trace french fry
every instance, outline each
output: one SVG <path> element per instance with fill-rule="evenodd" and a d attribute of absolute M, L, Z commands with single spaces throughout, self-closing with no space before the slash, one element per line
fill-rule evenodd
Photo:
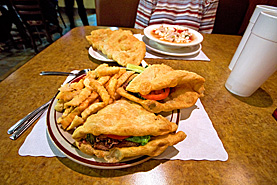
<path fill-rule="evenodd" d="M 111 77 L 109 76 L 102 76 L 97 79 L 97 80 L 100 84 L 104 85 L 109 81 Z"/>
<path fill-rule="evenodd" d="M 69 92 L 75 90 L 69 85 L 71 84 L 67 83 L 63 85 L 58 89 L 58 90 L 62 92 Z"/>
<path fill-rule="evenodd" d="M 86 74 L 85 78 L 92 79 L 96 79 L 97 77 L 96 72 L 94 71 L 90 71 Z"/>
<path fill-rule="evenodd" d="M 85 122 L 86 119 L 91 115 L 97 112 L 109 104 L 111 104 L 116 100 L 120 98 L 120 94 L 116 92 L 118 88 L 128 81 L 135 72 L 128 71 L 124 68 L 116 67 L 109 67 L 108 64 L 101 64 L 93 71 L 89 71 L 84 78 L 77 82 L 72 83 L 61 86 L 60 92 L 57 96 L 58 100 L 56 106 L 55 104 L 55 109 L 60 112 L 64 111 L 63 112 L 62 116 L 58 119 L 58 123 L 61 124 L 62 128 L 68 130 L 74 129 Z"/>
<path fill-rule="evenodd" d="M 79 105 L 81 106 L 79 106 L 82 111 L 86 109 L 89 105 L 95 102 L 96 102 L 97 98 L 99 97 L 98 93 L 94 92 L 92 92 L 90 96 L 83 102 Z"/>
<path fill-rule="evenodd" d="M 81 90 L 80 94 L 79 94 L 73 98 L 73 99 L 68 102 L 64 104 L 65 108 L 72 106 L 78 106 L 87 98 L 88 98 L 91 93 L 91 88 L 89 87 L 85 87 L 85 88 Z"/>
<path fill-rule="evenodd" d="M 54 108 L 56 111 L 61 112 L 64 110 L 64 101 L 62 100 L 58 100 Z"/>
<path fill-rule="evenodd" d="M 63 129 L 65 129 L 70 125 L 73 120 L 75 116 L 80 115 L 82 111 L 81 110 L 79 107 L 76 107 L 73 111 L 68 114 L 69 115 L 65 117 L 60 120 L 60 124 L 61 124 Z"/>
<path fill-rule="evenodd" d="M 81 80 L 78 81 L 80 82 L 75 82 L 70 84 L 70 87 L 76 90 L 80 90 L 84 88 L 83 80 L 84 81 L 82 78 Z"/>
<path fill-rule="evenodd" d="M 83 124 L 84 123 L 84 119 L 76 115 L 71 123 L 67 128 L 66 130 L 70 130 L 74 129 L 74 128 L 79 126 Z"/>
<path fill-rule="evenodd" d="M 94 103 L 92 104 L 81 113 L 82 119 L 86 120 L 91 114 L 95 113 L 101 109 L 105 107 L 105 103 L 103 102 L 96 102 L 98 103 Z"/>
<path fill-rule="evenodd" d="M 93 102 L 95 101 L 98 96 L 99 95 L 95 92 L 93 92 L 87 99 L 80 104 L 81 105 L 75 108 L 71 107 L 68 109 L 73 109 L 73 110 L 69 112 L 66 116 L 63 117 L 63 116 L 58 119 L 58 123 L 60 123 L 61 124 L 63 129 L 65 129 L 70 125 L 73 120 L 75 116 L 80 116 L 83 111 Z"/>
<path fill-rule="evenodd" d="M 121 76 L 118 80 L 117 88 L 118 88 L 124 84 L 128 79 L 128 78 L 136 72 L 133 71 L 128 71 L 123 74 Z"/>
<path fill-rule="evenodd" d="M 62 113 L 62 118 L 63 118 L 69 115 L 74 109 L 74 107 L 67 107 L 69 108 L 65 108 L 63 114 Z"/>
<path fill-rule="evenodd" d="M 79 91 L 60 91 L 57 96 L 56 99 L 63 100 L 65 102 L 67 102 L 71 100 L 81 92 L 81 90 L 77 90 Z"/>
<path fill-rule="evenodd" d="M 108 64 L 102 64 L 98 66 L 95 70 L 98 77 L 105 76 L 111 76 L 119 72 L 120 71 L 120 67 L 109 67 Z"/>
<path fill-rule="evenodd" d="M 109 93 L 107 91 L 102 84 L 101 84 L 97 81 L 96 80 L 92 80 L 91 82 L 90 80 L 90 85 L 93 89 L 95 91 L 99 94 L 102 100 L 105 104 L 106 105 L 108 105 L 110 97 Z"/>
<path fill-rule="evenodd" d="M 107 90 L 111 98 L 114 99 L 114 96 L 118 82 L 117 77 L 117 75 L 114 75 L 110 80 L 106 87 Z"/>

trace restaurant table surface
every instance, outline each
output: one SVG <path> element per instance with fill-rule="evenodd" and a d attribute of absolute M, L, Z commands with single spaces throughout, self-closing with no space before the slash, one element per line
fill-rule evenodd
<path fill-rule="evenodd" d="M 66 78 L 65 76 L 39 76 L 40 71 L 71 71 L 76 69 L 95 68 L 102 63 L 90 57 L 88 53 L 89 44 L 85 38 L 92 30 L 100 27 L 88 26 L 84 27 L 76 27 L 45 49 L 0 83 L 1 110 L 0 127 L 0 147 L 1 151 L 0 184 L 114 184 L 157 184 L 161 185 L 166 184 L 277 184 L 277 121 L 273 118 L 272 113 L 277 107 L 277 75 L 276 71 L 251 97 L 245 98 L 234 95 L 227 91 L 224 85 L 230 73 L 228 66 L 240 41 L 240 36 L 213 34 L 203 34 L 204 38 L 202 51 L 210 58 L 211 62 L 197 61 L 171 60 L 155 59 L 144 59 L 148 64 L 158 64 L 163 63 L 175 69 L 183 69 L 197 73 L 205 78 L 205 96 L 201 99 L 202 103 L 212 122 L 228 154 L 228 161 L 186 160 L 156 160 L 152 159 L 141 164 L 128 168 L 112 170 L 96 169 L 78 164 L 67 158 L 53 157 L 49 158 L 45 157 L 19 156 L 18 151 L 25 139 L 32 129 L 33 125 L 19 138 L 15 141 L 10 139 L 7 130 L 17 121 L 33 110 L 51 99 Z M 143 33 L 142 30 L 130 29 L 135 33 Z"/>

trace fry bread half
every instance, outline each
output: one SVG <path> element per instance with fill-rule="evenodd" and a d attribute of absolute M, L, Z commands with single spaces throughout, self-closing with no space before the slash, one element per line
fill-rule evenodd
<path fill-rule="evenodd" d="M 198 98 L 204 96 L 204 85 L 205 79 L 199 75 L 195 73 L 184 70 L 175 70 L 168 66 L 161 64 L 163 65 L 152 65 L 147 68 L 140 74 L 133 79 L 126 88 L 126 91 L 122 87 L 117 89 L 117 93 L 126 98 L 140 104 L 147 110 L 151 112 L 158 113 L 164 111 L 171 111 L 177 109 L 187 108 L 193 106 L 196 102 Z M 169 88 L 171 89 L 170 93 L 168 97 L 162 101 L 150 100 L 144 100 L 136 97 L 128 92 L 139 93 L 145 95 L 150 93 L 151 91 L 164 89 L 165 88 Z"/>
<path fill-rule="evenodd" d="M 127 100 L 121 99 L 107 106 L 99 111 L 95 114 L 89 116 L 84 124 L 76 129 L 72 135 L 73 139 L 78 141 L 86 137 L 86 135 L 90 133 L 96 136 L 103 134 L 110 134 L 122 136 L 141 136 L 150 135 L 155 136 L 164 135 L 173 132 L 177 130 L 177 125 L 164 117 L 160 115 L 156 116 L 153 112 L 152 114 L 139 105 L 131 102 Z"/>

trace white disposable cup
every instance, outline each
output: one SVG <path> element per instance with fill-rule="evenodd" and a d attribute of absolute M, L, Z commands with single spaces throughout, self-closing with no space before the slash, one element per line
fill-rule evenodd
<path fill-rule="evenodd" d="M 252 29 L 260 13 L 263 11 L 269 12 L 270 11 L 277 11 L 277 7 L 270 6 L 266 5 L 257 5 L 252 15 L 248 25 L 245 31 L 238 47 L 229 65 L 229 69 L 232 70 L 235 65 L 242 50 L 244 46 L 250 35 Z"/>
<path fill-rule="evenodd" d="M 225 86 L 228 90 L 234 94 L 244 97 L 248 97 L 252 95 L 277 69 L 277 11 L 275 12 L 261 12 L 255 24 L 254 25 L 250 35 L 241 53 L 238 58 L 237 62 L 225 84 Z"/>

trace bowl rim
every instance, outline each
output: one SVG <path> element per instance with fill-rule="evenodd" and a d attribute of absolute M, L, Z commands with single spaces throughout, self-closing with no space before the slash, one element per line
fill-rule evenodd
<path fill-rule="evenodd" d="M 178 47 L 184 47 L 193 46 L 199 44 L 203 41 L 203 35 L 197 31 L 192 29 L 185 26 L 179 25 L 178 25 L 160 24 L 155 24 L 157 25 L 153 25 L 147 26 L 144 30 L 144 35 L 151 40 L 152 40 L 161 44 L 166 45 Z M 180 44 L 178 43 L 172 43 L 165 41 L 160 40 L 152 36 L 151 33 L 152 30 L 155 29 L 159 28 L 160 26 L 169 27 L 181 28 L 185 28 L 189 30 L 189 32 L 190 32 L 195 35 L 197 39 L 194 39 L 196 40 L 189 43 Z"/>

